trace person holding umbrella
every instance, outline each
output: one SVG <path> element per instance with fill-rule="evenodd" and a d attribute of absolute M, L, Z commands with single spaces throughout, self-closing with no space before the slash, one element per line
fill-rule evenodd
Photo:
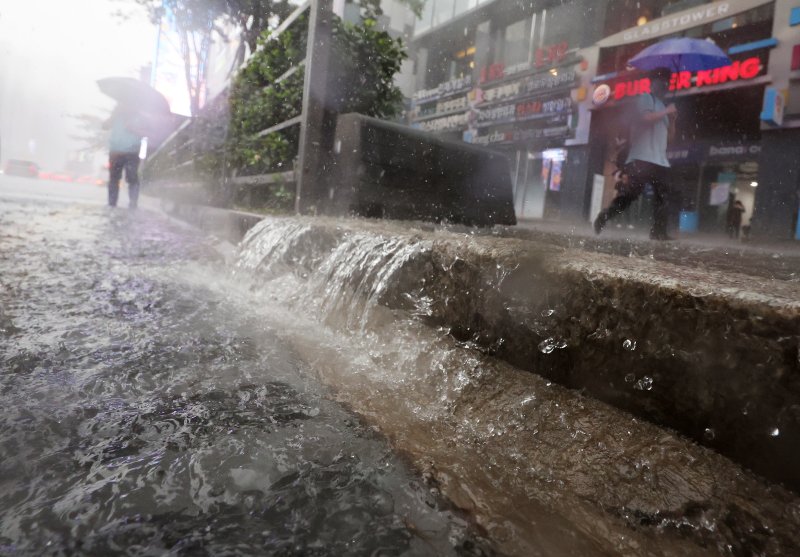
<path fill-rule="evenodd" d="M 109 152 L 108 204 L 113 207 L 117 205 L 120 182 L 124 171 L 129 190 L 129 208 L 134 209 L 138 206 L 139 186 L 138 168 L 140 159 L 139 155 L 143 138 L 147 136 L 159 135 L 164 124 L 172 121 L 168 102 L 160 93 L 142 81 L 125 77 L 109 77 L 97 81 L 101 91 L 117 101 L 117 105 L 104 127 L 110 129 Z"/>
<path fill-rule="evenodd" d="M 713 69 L 731 64 L 730 58 L 710 40 L 682 37 L 675 37 L 660 41 L 644 49 L 628 61 L 630 65 L 641 70 L 650 71 L 651 93 L 640 95 L 636 100 L 636 113 L 631 124 L 630 150 L 626 165 L 632 185 L 627 194 L 618 196 L 607 209 L 601 212 L 594 223 L 595 232 L 599 234 L 609 219 L 624 211 L 642 192 L 647 182 L 652 185 L 654 193 L 654 220 L 650 235 L 652 239 L 667 240 L 667 208 L 666 204 L 667 182 L 670 166 L 666 156 L 667 141 L 673 136 L 677 110 L 673 103 L 665 104 L 665 99 L 673 72 L 690 72 Z"/>
<path fill-rule="evenodd" d="M 139 188 L 138 168 L 140 159 L 139 155 L 143 135 L 142 130 L 137 127 L 139 116 L 138 111 L 132 107 L 120 104 L 116 106 L 111 116 L 104 125 L 105 129 L 110 129 L 109 146 L 109 164 L 108 205 L 114 207 L 118 204 L 119 186 L 124 171 L 129 193 L 129 209 L 136 209 L 138 204 Z"/>
<path fill-rule="evenodd" d="M 672 71 L 666 68 L 657 68 L 650 73 L 650 93 L 639 95 L 636 99 L 630 127 L 630 148 L 625 164 L 625 172 L 629 175 L 630 185 L 619 192 L 609 207 L 600 212 L 594 223 L 594 230 L 598 235 L 610 219 L 624 212 L 643 192 L 647 184 L 651 184 L 654 196 L 653 211 L 653 223 L 650 234 L 651 239 L 660 240 L 669 240 L 667 233 L 667 223 L 668 219 L 666 199 L 668 191 L 668 177 L 670 165 L 667 159 L 667 150 L 668 140 L 674 135 L 677 110 L 674 104 L 665 105 L 664 98 L 668 90 Z"/>

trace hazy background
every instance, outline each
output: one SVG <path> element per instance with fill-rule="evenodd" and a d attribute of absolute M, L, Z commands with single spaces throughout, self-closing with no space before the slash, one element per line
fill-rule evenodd
<path fill-rule="evenodd" d="M 77 122 L 69 116 L 84 113 L 106 115 L 114 103 L 98 91 L 96 79 L 113 75 L 139 77 L 140 69 L 152 61 L 156 49 L 157 28 L 149 22 L 144 11 L 133 3 L 122 0 L 0 0 L 0 138 L 1 143 L 0 161 L 4 162 L 10 158 L 20 158 L 36 162 L 45 170 L 62 170 L 72 151 L 82 145 L 69 136 L 81 133 Z M 97 154 L 97 165 L 102 164 L 105 155 Z M 126 19 L 116 16 L 121 11 L 127 15 Z"/>

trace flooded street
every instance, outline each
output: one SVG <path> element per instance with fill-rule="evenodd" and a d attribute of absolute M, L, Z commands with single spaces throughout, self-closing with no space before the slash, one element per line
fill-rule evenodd
<path fill-rule="evenodd" d="M 0 455 L 0 555 L 262 555 L 479 555 L 492 553 L 461 518 L 449 511 L 390 449 L 384 440 L 353 414 L 330 400 L 305 363 L 241 302 L 202 285 L 213 278 L 220 260 L 201 238 L 149 211 L 110 210 L 100 205 L 69 205 L 0 190 Z"/>
<path fill-rule="evenodd" d="M 110 209 L 102 205 L 103 190 L 49 189 L 46 184 L 5 180 L 0 191 L 0 370 L 0 555 L 556 555 L 791 555 L 799 542 L 800 504 L 794 494 L 763 480 L 706 447 L 532 373 L 517 369 L 424 320 L 448 297 L 426 298 L 427 289 L 411 288 L 434 264 L 454 269 L 445 255 L 466 254 L 465 247 L 504 245 L 505 240 L 439 231 L 430 234 L 404 224 L 334 221 L 313 226 L 301 219 L 267 219 L 253 228 L 233 255 L 219 241 L 152 209 Z"/>
<path fill-rule="evenodd" d="M 800 0 L 109 0 L 0 2 L 0 557 L 150 556 L 565 557 L 764 557 L 800 555 L 800 156 Z"/>

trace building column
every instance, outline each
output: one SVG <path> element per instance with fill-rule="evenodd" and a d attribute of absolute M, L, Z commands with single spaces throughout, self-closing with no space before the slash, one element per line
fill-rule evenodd
<path fill-rule="evenodd" d="M 588 218 L 591 195 L 591 189 L 586 185 L 590 183 L 587 178 L 589 171 L 589 146 L 582 145 L 578 146 L 567 147 L 567 152 L 561 190 L 561 220 L 572 222 L 586 222 Z"/>
<path fill-rule="evenodd" d="M 761 152 L 759 159 L 758 186 L 756 190 L 754 211 L 751 223 L 751 234 L 755 237 L 781 239 L 793 238 L 800 201 L 800 157 L 798 157 L 798 145 L 800 145 L 800 129 L 762 131 Z"/>

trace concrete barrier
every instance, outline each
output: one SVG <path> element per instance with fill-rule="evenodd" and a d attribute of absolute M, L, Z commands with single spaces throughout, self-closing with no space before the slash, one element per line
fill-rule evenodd
<path fill-rule="evenodd" d="M 327 178 L 330 189 L 329 198 L 323 205 L 325 214 L 353 214 L 358 216 L 457 223 L 481 226 L 516 223 L 509 163 L 505 155 L 483 148 L 441 139 L 414 129 L 357 114 L 347 114 L 339 117 L 337 123 L 331 177 Z"/>

